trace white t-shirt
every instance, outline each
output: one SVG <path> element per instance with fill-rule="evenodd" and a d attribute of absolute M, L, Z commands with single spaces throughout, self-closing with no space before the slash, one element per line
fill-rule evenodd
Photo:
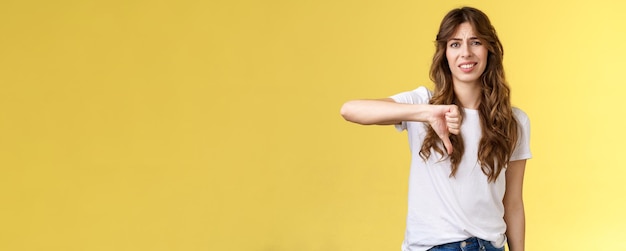
<path fill-rule="evenodd" d="M 442 156 L 431 150 L 431 156 L 426 162 L 418 155 L 427 131 L 425 122 L 403 122 L 395 127 L 401 131 L 407 129 L 412 158 L 409 181 L 407 226 L 402 251 L 423 251 L 437 245 L 464 240 L 471 237 L 476 237 L 490 241 L 497 247 L 502 247 L 506 243 L 503 198 L 505 191 L 505 168 L 499 175 L 495 182 L 489 182 L 478 163 L 477 150 L 482 135 L 478 111 L 464 108 L 464 114 L 461 130 L 465 147 L 465 151 L 455 176 L 450 178 L 451 166 L 449 159 L 440 160 Z M 517 145 L 510 159 L 512 161 L 532 158 L 529 147 L 530 127 L 528 117 L 522 110 L 513 107 L 513 112 L 521 130 Z M 390 97 L 398 103 L 427 104 L 432 96 L 431 92 L 423 86 L 414 90 L 401 93 Z"/>

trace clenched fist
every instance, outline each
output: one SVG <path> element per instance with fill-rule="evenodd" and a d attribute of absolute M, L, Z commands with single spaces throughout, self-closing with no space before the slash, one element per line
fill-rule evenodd
<path fill-rule="evenodd" d="M 461 114 L 457 105 L 431 105 L 431 115 L 428 121 L 430 125 L 434 130 L 439 137 L 441 138 L 449 155 L 453 152 L 453 148 L 451 142 L 449 138 L 450 133 L 457 135 L 460 133 L 460 129 L 462 121 Z"/>

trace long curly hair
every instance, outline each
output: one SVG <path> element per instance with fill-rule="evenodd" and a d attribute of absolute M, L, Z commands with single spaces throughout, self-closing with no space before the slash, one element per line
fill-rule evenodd
<path fill-rule="evenodd" d="M 436 39 L 436 51 L 434 55 L 430 71 L 430 78 L 435 84 L 434 94 L 429 103 L 435 105 L 447 105 L 451 104 L 460 105 L 453 88 L 452 74 L 446 56 L 446 50 L 448 41 L 454 34 L 460 24 L 467 22 L 472 26 L 476 35 L 488 49 L 487 65 L 480 78 L 482 93 L 480 97 L 478 110 L 482 134 L 478 151 L 478 160 L 483 172 L 488 178 L 488 182 L 494 182 L 508 162 L 516 144 L 518 136 L 518 123 L 514 117 L 510 101 L 510 89 L 505 79 L 503 64 L 503 48 L 494 28 L 486 15 L 478 9 L 467 7 L 462 7 L 449 12 L 442 21 Z M 427 133 L 420 151 L 420 156 L 425 160 L 431 156 L 431 148 L 441 156 L 445 156 L 442 141 L 431 127 L 427 126 Z M 451 178 L 455 175 L 465 150 L 462 135 L 451 135 L 450 138 L 454 151 L 449 157 L 451 162 Z"/>

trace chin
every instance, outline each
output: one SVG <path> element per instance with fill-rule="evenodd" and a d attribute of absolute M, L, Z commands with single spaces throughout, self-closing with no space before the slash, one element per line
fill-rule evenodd
<path fill-rule="evenodd" d="M 481 78 L 477 77 L 475 78 L 458 78 L 457 80 L 461 83 L 478 83 L 480 79 Z"/>

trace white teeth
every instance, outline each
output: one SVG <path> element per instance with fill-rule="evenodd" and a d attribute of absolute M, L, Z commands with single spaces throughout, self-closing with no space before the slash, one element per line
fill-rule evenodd
<path fill-rule="evenodd" d="M 475 64 L 463 64 L 465 65 L 461 65 L 460 67 L 466 69 L 472 68 L 474 65 Z"/>

